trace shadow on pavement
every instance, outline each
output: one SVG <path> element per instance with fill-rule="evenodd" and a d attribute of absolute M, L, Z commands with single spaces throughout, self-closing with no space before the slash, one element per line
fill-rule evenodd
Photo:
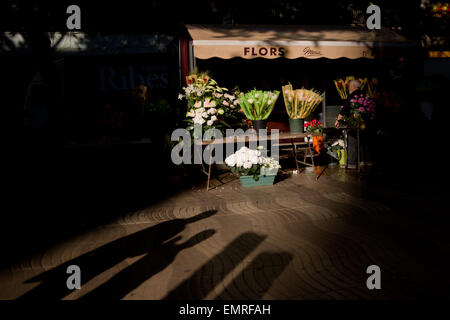
<path fill-rule="evenodd" d="M 67 275 L 67 266 L 76 265 L 80 267 L 82 283 L 85 283 L 129 257 L 133 257 L 148 253 L 145 257 L 126 269 L 123 274 L 120 274 L 113 278 L 111 284 L 106 284 L 102 289 L 96 290 L 96 295 L 102 293 L 112 285 L 117 285 L 116 289 L 121 291 L 108 293 L 114 297 L 120 297 L 153 275 L 168 266 L 179 251 L 192 246 L 212 236 L 215 231 L 207 230 L 193 237 L 184 243 L 180 244 L 175 244 L 179 237 L 172 239 L 185 229 L 186 225 L 209 217 L 217 213 L 213 210 L 204 212 L 193 217 L 185 219 L 177 219 L 164 222 L 111 242 L 67 262 L 53 269 L 43 273 L 26 281 L 28 283 L 41 281 L 41 283 L 18 299 L 62 299 L 72 291 L 66 287 Z M 132 280 L 127 276 L 132 275 Z M 159 261 L 160 256 L 164 259 Z"/>

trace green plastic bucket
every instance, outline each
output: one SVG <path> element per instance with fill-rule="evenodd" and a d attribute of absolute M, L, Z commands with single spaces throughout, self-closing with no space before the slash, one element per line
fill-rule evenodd
<path fill-rule="evenodd" d="M 292 132 L 303 133 L 304 131 L 304 120 L 302 119 L 289 119 L 289 124 L 291 133 Z"/>

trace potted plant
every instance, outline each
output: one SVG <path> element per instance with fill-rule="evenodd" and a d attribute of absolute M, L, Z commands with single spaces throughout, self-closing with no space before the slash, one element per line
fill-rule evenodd
<path fill-rule="evenodd" d="M 323 123 L 319 121 L 316 120 L 318 119 L 313 119 L 312 121 L 305 123 L 304 127 L 305 127 L 306 132 L 317 133 L 322 133 L 323 129 Z M 313 144 L 313 148 L 317 153 L 321 153 L 323 149 L 323 137 L 324 136 L 321 135 L 317 136 L 313 136 L 312 139 Z"/>
<path fill-rule="evenodd" d="M 240 177 L 241 184 L 243 187 L 258 186 L 271 185 L 273 184 L 279 168 L 281 167 L 276 159 L 263 156 L 261 152 L 262 147 L 258 147 L 258 150 L 250 149 L 244 146 L 233 154 L 229 156 L 225 159 L 225 163 L 229 166 L 234 174 Z"/>
<path fill-rule="evenodd" d="M 303 132 L 304 124 L 304 119 L 308 117 L 314 110 L 319 103 L 323 100 L 324 94 L 321 94 L 313 90 L 301 89 L 293 90 L 292 86 L 291 84 L 284 86 L 283 85 L 282 89 L 286 110 L 289 117 L 290 132 Z"/>
<path fill-rule="evenodd" d="M 261 129 L 266 129 L 267 119 L 271 113 L 277 100 L 279 95 L 279 91 L 269 91 L 253 90 L 244 94 L 242 93 L 238 99 L 238 102 L 241 107 L 243 112 L 247 118 L 247 119 L 252 120 L 254 128 L 257 132 Z"/>

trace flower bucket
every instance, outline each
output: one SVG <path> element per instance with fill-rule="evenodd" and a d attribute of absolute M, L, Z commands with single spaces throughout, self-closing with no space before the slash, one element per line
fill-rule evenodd
<path fill-rule="evenodd" d="M 291 119 L 290 117 L 289 121 L 290 131 L 291 132 L 303 133 L 304 129 L 304 120 L 302 119 Z"/>
<path fill-rule="evenodd" d="M 346 164 L 346 151 L 344 150 L 337 150 L 336 152 L 339 158 L 339 163 L 341 166 L 345 166 Z"/>
<path fill-rule="evenodd" d="M 276 175 L 268 175 L 270 176 L 259 175 L 259 179 L 257 181 L 252 177 L 254 176 L 240 176 L 240 181 L 242 186 L 244 187 L 263 186 L 273 185 Z"/>
<path fill-rule="evenodd" d="M 259 133 L 259 130 L 262 130 L 266 129 L 267 125 L 267 121 L 265 120 L 252 120 L 254 129 Z"/>
<path fill-rule="evenodd" d="M 322 152 L 323 148 L 323 136 L 313 136 L 313 148 L 316 152 L 320 154 Z"/>

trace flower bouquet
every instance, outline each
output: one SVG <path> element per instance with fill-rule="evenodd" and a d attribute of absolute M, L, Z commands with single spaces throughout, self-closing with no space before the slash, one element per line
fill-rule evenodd
<path fill-rule="evenodd" d="M 345 166 L 346 162 L 346 156 L 345 145 L 344 140 L 340 139 L 336 141 L 328 148 L 328 154 L 335 159 L 339 161 L 340 166 Z"/>
<path fill-rule="evenodd" d="M 378 84 L 378 78 L 372 78 L 369 82 L 368 78 L 356 78 L 353 76 L 348 76 L 344 79 L 339 79 L 333 80 L 339 95 L 343 100 L 347 99 L 349 92 L 350 81 L 355 80 L 359 80 L 361 84 L 360 90 L 362 91 L 366 90 L 367 95 L 372 98 L 375 96 L 376 91 Z"/>
<path fill-rule="evenodd" d="M 351 107 L 350 112 L 348 116 L 344 116 L 339 122 L 345 127 L 352 129 L 359 129 L 364 130 L 366 127 L 366 123 L 374 119 L 376 113 L 375 108 L 376 105 L 374 100 L 368 96 L 364 94 L 360 94 L 360 96 L 356 96 L 350 100 Z M 343 107 L 341 105 L 341 110 Z"/>
<path fill-rule="evenodd" d="M 277 100 L 279 95 L 279 91 L 269 91 L 253 90 L 246 93 L 241 93 L 238 99 L 238 102 L 241 107 L 243 112 L 247 118 L 247 119 L 252 120 L 255 130 L 264 129 L 266 128 L 266 120 L 271 113 Z"/>
<path fill-rule="evenodd" d="M 313 90 L 301 89 L 293 90 L 292 86 L 290 83 L 289 85 L 283 86 L 282 89 L 286 110 L 290 119 L 289 121 L 290 125 L 290 130 L 293 132 L 303 132 L 303 120 L 309 116 L 323 99 L 325 94 L 317 92 Z"/>
<path fill-rule="evenodd" d="M 231 124 L 239 122 L 239 111 L 238 102 L 235 95 L 227 93 L 228 89 L 218 86 L 217 82 L 206 74 L 192 74 L 187 77 L 187 87 L 183 87 L 183 94 L 179 94 L 178 98 L 181 100 L 185 99 L 187 103 L 186 121 L 188 122 L 187 130 L 194 131 L 194 125 L 202 125 L 204 130 L 215 128 L 223 131 L 226 128 L 231 128 Z"/>
<path fill-rule="evenodd" d="M 225 162 L 231 169 L 234 174 L 240 177 L 241 183 L 244 187 L 260 185 L 269 185 L 273 184 L 276 175 L 279 168 L 281 167 L 276 159 L 263 156 L 261 152 L 262 147 L 258 147 L 258 150 L 250 149 L 244 146 L 234 153 L 226 158 Z"/>
<path fill-rule="evenodd" d="M 306 133 L 307 132 L 321 133 L 323 130 L 323 123 L 314 119 L 312 121 L 306 122 L 304 125 Z"/>
<path fill-rule="evenodd" d="M 318 133 L 322 133 L 323 129 L 323 123 L 314 119 L 312 121 L 305 123 L 305 128 L 306 132 Z M 323 136 L 321 135 L 319 136 L 313 136 L 312 139 L 313 144 L 313 148 L 317 153 L 321 153 L 323 150 Z"/>

